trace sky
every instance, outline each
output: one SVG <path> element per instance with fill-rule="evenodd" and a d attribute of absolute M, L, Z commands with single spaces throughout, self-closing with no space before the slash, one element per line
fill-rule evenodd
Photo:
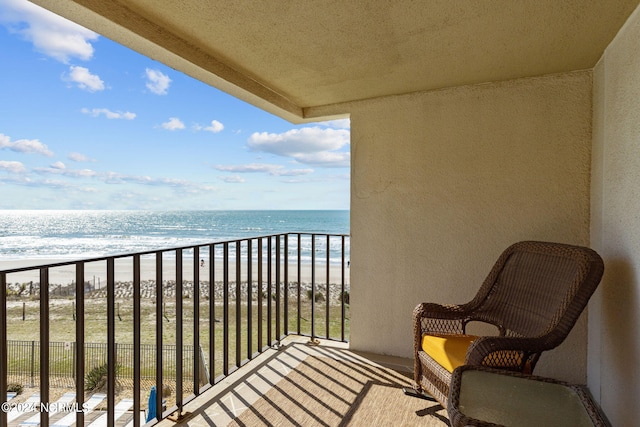
<path fill-rule="evenodd" d="M 348 119 L 301 125 L 294 125 L 43 9 L 25 0 L 0 0 L 0 209 L 74 209 L 215 210 L 260 209 L 349 209 L 350 124 Z"/>

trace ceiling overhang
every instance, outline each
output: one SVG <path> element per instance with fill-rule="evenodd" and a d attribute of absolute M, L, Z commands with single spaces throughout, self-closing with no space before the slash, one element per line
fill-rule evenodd
<path fill-rule="evenodd" d="M 567 72 L 592 68 L 640 0 L 593 1 L 581 0 L 522 0 L 492 1 L 480 0 L 460 2 L 441 0 L 352 1 L 332 0 L 308 2 L 294 1 L 126 0 L 32 0 L 33 2 L 149 57 L 294 123 L 301 123 L 347 114 L 351 103 L 369 99 L 464 85 Z"/>

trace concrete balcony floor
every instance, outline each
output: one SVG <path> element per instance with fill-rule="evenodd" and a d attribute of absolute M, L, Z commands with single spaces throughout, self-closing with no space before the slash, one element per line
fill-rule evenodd
<path fill-rule="evenodd" d="M 270 349 L 242 367 L 219 383 L 185 405 L 182 418 L 176 422 L 173 416 L 158 423 L 161 427 L 186 426 L 223 426 L 290 425 L 319 426 L 366 425 L 372 427 L 379 425 L 409 425 L 448 426 L 446 411 L 438 403 L 406 396 L 401 391 L 402 386 L 411 384 L 413 361 L 408 359 L 355 352 L 348 349 L 348 344 L 323 340 L 311 343 L 308 337 L 290 336 L 284 340 L 278 348 Z"/>

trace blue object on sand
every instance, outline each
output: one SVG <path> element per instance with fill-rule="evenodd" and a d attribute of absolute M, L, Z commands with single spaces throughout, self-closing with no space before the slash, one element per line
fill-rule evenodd
<path fill-rule="evenodd" d="M 148 403 L 148 410 L 146 420 L 147 423 L 156 417 L 157 407 L 157 391 L 155 386 L 152 386 L 150 392 Z"/>

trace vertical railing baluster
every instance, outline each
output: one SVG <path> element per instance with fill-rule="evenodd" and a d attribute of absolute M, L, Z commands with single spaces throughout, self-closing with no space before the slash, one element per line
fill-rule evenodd
<path fill-rule="evenodd" d="M 215 245 L 211 244 L 209 247 L 209 383 L 214 386 L 215 382 L 215 353 L 216 349 L 215 340 L 215 322 L 216 324 L 215 315 Z"/>
<path fill-rule="evenodd" d="M 76 306 L 75 351 L 75 356 L 76 364 L 75 369 L 76 391 L 76 400 L 78 408 L 82 408 L 84 401 L 85 350 L 84 338 L 85 320 L 84 312 L 85 308 L 84 295 L 84 269 L 85 265 L 84 262 L 76 262 L 76 295 L 75 302 Z M 84 424 L 84 411 L 78 410 L 76 413 L 76 425 L 80 426 Z"/>
<path fill-rule="evenodd" d="M 314 233 L 311 236 L 311 341 L 315 340 L 315 270 L 316 258 L 315 251 L 316 247 L 315 243 L 316 237 Z"/>
<path fill-rule="evenodd" d="M 236 316 L 235 320 L 236 326 L 235 339 L 235 366 L 240 368 L 242 358 L 241 341 L 242 337 L 241 336 L 242 316 L 241 309 L 241 241 L 237 240 L 236 242 L 235 273 L 235 304 Z"/>
<path fill-rule="evenodd" d="M 5 403 L 7 400 L 7 363 L 8 359 L 7 332 L 7 313 L 6 296 L 7 290 L 6 273 L 0 273 L 0 402 Z M 0 411 L 0 426 L 7 426 L 7 411 Z"/>
<path fill-rule="evenodd" d="M 159 250 L 156 254 L 156 420 L 160 421 L 163 417 L 162 395 L 163 395 L 163 348 L 163 323 L 164 319 L 163 306 L 163 253 Z"/>
<path fill-rule="evenodd" d="M 300 336 L 301 332 L 301 247 L 302 237 L 301 233 L 296 234 L 298 238 L 297 251 L 297 332 Z"/>
<path fill-rule="evenodd" d="M 267 345 L 270 347 L 272 344 L 272 278 L 272 236 L 269 236 L 267 246 Z"/>
<path fill-rule="evenodd" d="M 200 395 L 200 382 L 199 378 L 200 374 L 200 336 L 199 338 L 200 331 L 199 327 L 200 319 L 200 314 L 199 310 L 200 298 L 199 251 L 199 247 L 194 247 L 193 252 L 193 331 L 193 389 L 196 396 Z"/>
<path fill-rule="evenodd" d="M 252 308 L 253 290 L 253 281 L 252 258 L 252 253 L 253 239 L 248 239 L 247 242 L 247 358 L 252 360 L 253 350 L 252 352 L 253 332 L 252 324 L 253 322 Z"/>
<path fill-rule="evenodd" d="M 115 392 L 116 370 L 117 362 L 115 334 L 115 261 L 113 257 L 107 258 L 107 364 L 108 368 L 107 373 L 107 421 L 108 425 L 114 425 L 115 415 Z"/>
<path fill-rule="evenodd" d="M 345 342 L 345 317 L 346 313 L 345 308 L 345 236 L 341 236 L 341 292 L 340 296 L 341 304 L 341 340 Z"/>
<path fill-rule="evenodd" d="M 284 285 L 283 307 L 284 313 L 284 334 L 285 336 L 289 335 L 289 295 L 288 291 L 289 287 L 288 270 L 289 247 L 288 242 L 288 234 L 284 234 L 284 262 L 283 271 L 284 279 L 283 277 Z"/>
<path fill-rule="evenodd" d="M 175 291 L 176 305 L 176 396 L 177 416 L 179 420 L 182 416 L 183 396 L 183 253 L 182 249 L 176 249 L 176 293 Z"/>
<path fill-rule="evenodd" d="M 49 310 L 49 268 L 41 268 L 40 271 L 40 359 L 40 402 L 47 404 L 49 401 L 49 329 L 50 325 Z M 49 422 L 48 411 L 40 411 L 40 424 L 44 427 L 48 427 Z"/>
<path fill-rule="evenodd" d="M 226 378 L 229 372 L 229 318 L 229 268 L 228 264 L 229 260 L 229 245 L 226 241 L 223 246 L 223 347 L 224 345 L 223 354 L 223 373 Z"/>
<path fill-rule="evenodd" d="M 140 427 L 140 417 L 136 415 L 140 413 L 140 395 L 141 389 L 140 385 L 141 369 L 141 355 L 140 351 L 141 345 L 141 317 L 140 284 L 140 276 L 141 272 L 140 265 L 140 255 L 138 254 L 133 257 L 133 350 L 134 354 L 133 371 L 133 419 L 134 427 Z"/>
<path fill-rule="evenodd" d="M 330 337 L 330 235 L 326 235 L 326 293 L 325 297 L 326 317 L 325 323 L 326 329 L 326 338 L 329 339 Z"/>
<path fill-rule="evenodd" d="M 257 249 L 258 253 L 257 258 L 258 267 L 257 280 L 258 291 L 257 294 L 257 304 L 258 310 L 257 314 L 258 320 L 257 324 L 258 344 L 258 351 L 262 353 L 263 345 L 263 239 L 258 237 Z"/>
<path fill-rule="evenodd" d="M 281 337 L 281 279 L 280 275 L 281 271 L 281 239 L 280 235 L 275 236 L 276 241 L 275 256 L 275 296 L 276 308 L 275 312 L 276 320 L 276 343 L 279 344 Z"/>

